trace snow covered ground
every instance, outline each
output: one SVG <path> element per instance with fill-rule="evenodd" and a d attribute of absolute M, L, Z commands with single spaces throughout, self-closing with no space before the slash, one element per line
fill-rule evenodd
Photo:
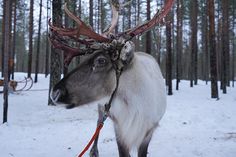
<path fill-rule="evenodd" d="M 205 82 L 199 81 L 199 85 L 189 88 L 189 81 L 181 81 L 180 87 L 180 91 L 174 91 L 174 96 L 168 96 L 168 105 L 166 113 L 160 124 L 160 126 L 155 133 L 149 148 L 149 157 L 236 157 L 236 88 L 228 88 L 228 94 L 224 95 L 220 93 L 220 100 L 210 99 L 210 85 L 205 85 Z M 70 110 L 67 110 L 62 107 L 47 106 L 48 94 L 48 79 L 45 79 L 43 75 L 40 75 L 39 81 L 30 91 L 15 93 L 9 95 L 9 114 L 8 123 L 4 124 L 0 124 L 0 157 L 76 157 L 85 146 L 95 130 L 97 117 L 97 109 L 96 104 Z M 118 156 L 118 153 L 112 124 L 111 120 L 107 120 L 101 132 L 99 143 L 100 157 L 109 157 Z M 2 105 L 3 103 L 2 94 L 0 94 L 0 117 L 2 120 Z M 20 80 L 27 74 L 17 74 L 16 80 Z M 84 156 L 88 157 L 88 153 Z"/>

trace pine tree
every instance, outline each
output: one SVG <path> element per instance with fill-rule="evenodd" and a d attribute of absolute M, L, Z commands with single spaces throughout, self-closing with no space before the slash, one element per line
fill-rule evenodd
<path fill-rule="evenodd" d="M 5 17 L 6 3 L 7 2 L 3 1 L 3 11 L 2 26 L 2 40 L 1 44 L 2 42 L 1 46 L 2 56 L 1 55 L 2 59 L 2 66 L 1 64 L 2 68 L 2 72 L 4 68 L 4 50 L 5 42 L 4 44 L 5 40 L 5 20 L 6 22 Z M 2 77 L 4 77 L 4 73 L 2 73 Z"/>
<path fill-rule="evenodd" d="M 45 77 L 47 77 L 49 72 L 49 44 L 48 43 L 50 42 L 46 41 L 46 48 L 45 52 L 46 50 L 45 61 Z M 49 17 L 49 0 L 47 0 L 47 20 Z M 48 19 L 46 25 L 47 25 L 46 28 L 47 29 L 46 31 L 47 37 L 49 33 L 48 30 Z"/>
<path fill-rule="evenodd" d="M 228 83 L 229 79 L 229 67 L 230 69 L 229 62 L 229 15 L 228 11 L 229 9 L 229 5 L 228 0 L 222 0 L 222 67 L 223 65 L 222 74 L 222 84 L 223 92 L 225 95 L 227 91 L 226 87 Z"/>
<path fill-rule="evenodd" d="M 61 79 L 61 61 L 60 63 L 61 54 L 60 50 L 54 49 L 52 46 L 51 48 L 51 54 L 50 71 L 50 80 L 49 91 L 49 95 L 50 95 L 50 92 L 53 86 L 55 86 L 57 82 Z M 62 12 L 61 8 L 62 4 L 61 0 L 53 0 L 52 3 L 52 8 L 53 24 L 57 26 L 61 26 L 62 22 Z M 50 98 L 50 96 L 49 96 L 49 100 L 48 105 L 53 105 L 53 103 Z"/>
<path fill-rule="evenodd" d="M 210 57 L 210 64 L 211 82 L 211 97 L 214 98 L 219 98 L 218 93 L 217 76 L 217 68 L 216 53 L 216 49 L 215 32 L 215 23 L 214 19 L 215 15 L 214 11 L 215 9 L 214 4 L 214 0 L 208 0 L 208 7 L 209 25 L 209 39 Z"/>
<path fill-rule="evenodd" d="M 5 30 L 4 37 L 4 68 L 3 72 L 4 76 L 4 81 L 3 98 L 4 98 L 3 105 L 3 123 L 7 122 L 8 118 L 8 90 L 9 74 L 9 70 L 8 63 L 10 55 L 10 44 L 11 24 L 11 10 L 12 12 L 11 0 L 5 0 L 4 3 L 4 20 L 5 18 L 4 25 L 4 32 Z"/>
<path fill-rule="evenodd" d="M 92 28 L 94 27 L 93 24 L 93 0 L 89 0 L 89 23 Z"/>
<path fill-rule="evenodd" d="M 16 0 L 13 0 L 13 13 L 14 11 L 13 18 L 13 30 L 12 45 L 12 58 L 11 56 L 12 60 L 11 75 L 12 75 L 11 79 L 14 80 L 15 62 L 14 64 L 15 60 L 15 56 L 16 46 L 16 15 L 17 7 Z"/>
<path fill-rule="evenodd" d="M 152 47 L 151 42 L 152 44 L 151 40 L 152 42 L 151 37 L 151 33 L 149 30 L 146 34 L 146 53 L 151 54 L 151 45 Z M 147 14 L 147 20 L 148 22 L 151 18 L 151 11 L 150 4 L 150 0 L 147 0 L 147 6 L 146 10 Z"/>
<path fill-rule="evenodd" d="M 37 47 L 36 58 L 35 73 L 35 78 L 34 82 L 37 83 L 38 79 L 39 64 L 39 60 L 40 48 L 41 34 L 41 25 L 42 11 L 42 0 L 40 0 L 40 8 L 39 17 L 38 28 L 38 32 Z"/>
<path fill-rule="evenodd" d="M 194 80 L 194 84 L 197 85 L 198 73 L 198 57 L 197 50 L 198 52 L 197 37 L 197 15 L 198 5 L 197 0 L 193 0 L 189 3 L 191 3 L 191 14 L 190 12 L 191 18 L 190 17 L 191 21 L 191 59 L 190 63 L 192 63 L 190 74 L 190 86 L 193 87 L 193 82 Z"/>
<path fill-rule="evenodd" d="M 233 50 L 232 55 L 232 85 L 234 88 L 235 76 L 235 55 L 236 51 L 235 44 L 235 40 L 236 34 L 233 35 L 232 44 L 233 44 L 232 47 L 233 47 L 232 50 Z M 235 24 L 236 14 L 235 16 L 236 10 L 236 6 L 234 3 L 233 5 L 233 24 L 232 29 L 235 30 Z"/>
<path fill-rule="evenodd" d="M 171 13 L 169 14 L 171 15 L 166 17 L 166 21 L 169 21 L 169 23 L 166 23 L 166 83 L 168 87 L 168 95 L 172 95 L 173 94 L 172 89 L 172 22 L 173 24 L 172 18 L 173 14 Z"/>
<path fill-rule="evenodd" d="M 183 24 L 183 0 L 177 0 L 177 28 L 176 45 L 176 90 L 180 89 L 179 88 L 179 84 L 181 76 L 181 68 L 182 63 L 181 59 L 183 46 L 182 42 L 183 38 L 183 32 L 182 28 Z"/>
<path fill-rule="evenodd" d="M 33 44 L 33 12 L 34 0 L 30 0 L 30 9 L 29 24 L 29 45 L 28 60 L 28 78 L 31 77 L 32 69 L 32 60 Z"/>
<path fill-rule="evenodd" d="M 203 64 L 204 62 L 203 68 L 204 66 L 203 70 L 203 73 L 204 77 L 203 77 L 206 82 L 207 85 L 209 78 L 209 57 L 208 40 L 208 20 L 206 14 L 207 16 L 207 7 L 206 0 L 201 0 L 201 10 L 202 8 L 201 15 L 201 35 L 202 51 L 203 55 L 204 53 L 204 59 L 205 57 Z"/>

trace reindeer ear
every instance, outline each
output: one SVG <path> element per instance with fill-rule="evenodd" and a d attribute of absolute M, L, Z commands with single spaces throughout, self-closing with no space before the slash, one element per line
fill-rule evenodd
<path fill-rule="evenodd" d="M 127 41 L 121 50 L 120 54 L 120 58 L 124 65 L 127 65 L 131 63 L 133 59 L 135 50 L 135 46 L 133 42 L 131 41 Z"/>

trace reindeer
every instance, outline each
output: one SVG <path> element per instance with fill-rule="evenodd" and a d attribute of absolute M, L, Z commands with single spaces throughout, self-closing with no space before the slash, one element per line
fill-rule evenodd
<path fill-rule="evenodd" d="M 96 33 L 79 18 L 69 11 L 66 5 L 64 9 L 68 16 L 76 22 L 77 28 L 71 28 L 57 27 L 50 23 L 50 29 L 51 31 L 50 40 L 54 48 L 64 50 L 64 64 L 68 66 L 73 57 L 83 55 L 84 59 L 78 66 L 54 86 L 51 91 L 51 98 L 55 104 L 64 104 L 69 109 L 96 101 L 100 104 L 105 101 L 109 102 L 104 106 L 100 106 L 98 111 L 100 116 L 104 111 L 113 122 L 120 157 L 130 157 L 130 150 L 137 149 L 138 157 L 146 157 L 149 143 L 152 137 L 154 131 L 157 127 L 166 110 L 166 98 L 164 81 L 159 66 L 153 57 L 145 53 L 139 52 L 135 52 L 135 46 L 131 39 L 148 31 L 158 24 L 163 22 L 163 20 L 170 10 L 175 0 L 168 0 L 162 10 L 156 13 L 154 17 L 149 21 L 133 29 L 128 30 L 122 33 L 112 34 L 118 21 L 118 12 L 120 5 L 117 1 L 112 1 L 112 10 L 113 16 L 111 26 L 102 34 Z M 98 138 L 97 137 L 90 152 L 90 157 L 98 157 L 99 155 L 97 146 Z M 66 43 L 67 39 L 76 43 L 80 43 L 81 47 L 73 47 Z"/>
<path fill-rule="evenodd" d="M 15 92 L 16 90 L 16 88 L 18 84 L 18 82 L 13 80 L 10 80 L 8 84 L 9 88 L 10 89 Z M 0 79 L 0 86 L 4 86 L 4 80 L 2 79 Z"/>

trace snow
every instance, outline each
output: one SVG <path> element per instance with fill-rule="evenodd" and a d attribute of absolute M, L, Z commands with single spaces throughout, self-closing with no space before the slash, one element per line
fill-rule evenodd
<path fill-rule="evenodd" d="M 8 123 L 0 124 L 0 157 L 25 157 L 29 156 L 34 157 L 76 157 L 86 144 L 91 137 L 96 127 L 97 113 L 97 105 L 93 104 L 69 110 L 58 106 L 47 106 L 48 96 L 48 84 L 49 80 L 42 75 L 39 75 L 39 82 L 29 91 L 14 93 L 9 94 L 9 102 Z M 189 81 L 181 81 L 179 91 L 174 91 L 174 96 L 168 96 L 168 105 L 166 113 L 154 135 L 149 147 L 149 157 L 156 157 L 160 156 L 169 157 L 236 157 L 236 88 L 228 88 L 228 94 L 220 94 L 220 100 L 210 99 L 210 84 L 205 86 L 205 82 L 201 81 L 193 88 L 189 88 Z M 118 154 L 112 122 L 108 119 L 105 123 L 100 135 L 99 146 L 100 156 L 105 157 L 118 156 Z M 23 79 L 26 74 L 22 73 L 17 73 L 15 81 Z M 2 118 L 3 100 L 1 97 L 0 117 Z M 86 152 L 85 157 L 90 156 Z"/>

